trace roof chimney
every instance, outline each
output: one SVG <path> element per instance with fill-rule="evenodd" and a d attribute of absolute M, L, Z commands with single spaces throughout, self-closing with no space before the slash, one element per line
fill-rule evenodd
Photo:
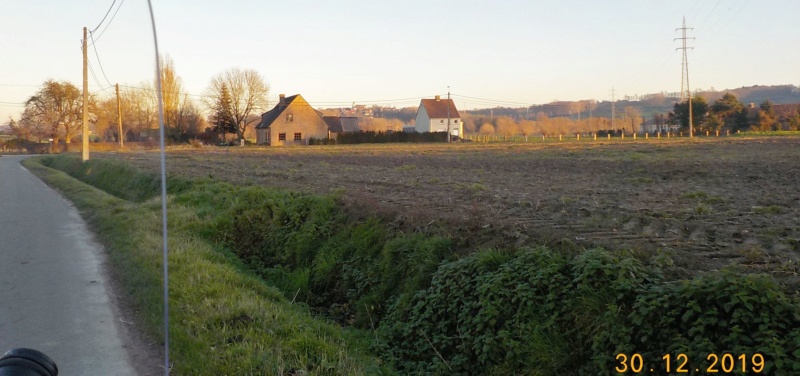
<path fill-rule="evenodd" d="M 279 94 L 279 106 L 284 106 L 286 105 L 285 100 L 285 94 Z"/>
<path fill-rule="evenodd" d="M 435 99 L 437 102 L 441 100 L 439 99 L 441 99 L 439 95 L 437 95 L 436 94 Z"/>

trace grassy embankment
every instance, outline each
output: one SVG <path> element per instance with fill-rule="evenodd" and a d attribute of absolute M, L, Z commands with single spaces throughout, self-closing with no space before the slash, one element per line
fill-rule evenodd
<path fill-rule="evenodd" d="M 646 367 L 664 370 L 663 355 L 686 353 L 692 368 L 708 368 L 708 353 L 745 355 L 749 371 L 759 363 L 755 353 L 763 354 L 765 374 L 794 374 L 800 370 L 800 304 L 769 276 L 739 274 L 734 270 L 706 274 L 686 281 L 668 281 L 659 267 L 670 262 L 668 256 L 642 261 L 629 254 L 596 249 L 575 253 L 538 248 L 486 251 L 461 256 L 447 234 L 401 233 L 371 214 L 354 215 L 338 205 L 336 197 L 307 195 L 207 181 L 185 182 L 171 183 L 172 305 L 180 308 L 172 331 L 180 344 L 176 362 L 212 362 L 218 373 L 277 373 L 281 364 L 315 373 L 345 374 L 378 372 L 374 360 L 362 352 L 364 340 L 311 317 L 299 304 L 350 327 L 365 329 L 382 359 L 406 374 L 585 374 L 613 374 L 616 354 L 643 354 Z M 73 182 L 60 173 L 37 167 L 54 184 L 62 188 L 82 209 L 108 246 L 115 263 L 130 270 L 127 277 L 149 321 L 154 328 L 158 321 L 158 204 L 151 199 L 157 188 L 154 178 L 101 160 L 82 165 L 75 157 L 47 158 L 44 163 L 130 201 L 124 201 Z M 231 253 L 287 297 L 264 285 L 232 257 Z M 249 304 L 254 310 L 244 311 L 240 304 L 259 297 L 265 300 Z M 207 360 L 221 351 L 225 360 Z M 343 345 L 341 352 L 332 352 L 335 345 Z"/>
<path fill-rule="evenodd" d="M 171 353 L 175 374 L 189 375 L 338 374 L 358 374 L 367 375 L 387 373 L 365 349 L 365 341 L 333 324 L 312 317 L 308 310 L 295 304 L 247 270 L 234 257 L 193 233 L 200 220 L 193 208 L 172 202 L 169 206 Z M 95 160 L 83 171 L 85 180 L 93 186 L 78 181 L 61 171 L 45 167 L 41 163 L 75 173 L 77 158 L 31 158 L 23 164 L 74 202 L 104 245 L 114 266 L 114 273 L 126 287 L 151 336 L 162 339 L 161 256 L 161 223 L 158 179 L 118 165 L 111 166 Z M 187 189 L 189 185 L 173 182 L 171 194 Z"/>

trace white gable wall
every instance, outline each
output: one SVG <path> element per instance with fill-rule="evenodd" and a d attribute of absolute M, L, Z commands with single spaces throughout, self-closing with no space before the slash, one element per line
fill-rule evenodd
<path fill-rule="evenodd" d="M 431 132 L 430 128 L 431 124 L 426 110 L 423 105 L 420 105 L 417 114 L 415 122 L 415 131 L 419 133 Z"/>

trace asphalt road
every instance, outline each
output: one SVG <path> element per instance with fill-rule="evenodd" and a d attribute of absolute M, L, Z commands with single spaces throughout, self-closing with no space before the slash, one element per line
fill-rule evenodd
<path fill-rule="evenodd" d="M 129 356 L 120 336 L 120 321 L 112 304 L 108 274 L 104 270 L 104 251 L 92 238 L 84 222 L 70 203 L 21 166 L 19 156 L 1 156 L 0 161 L 0 354 L 14 347 L 30 347 L 44 352 L 57 362 L 60 375 L 136 375 Z"/>

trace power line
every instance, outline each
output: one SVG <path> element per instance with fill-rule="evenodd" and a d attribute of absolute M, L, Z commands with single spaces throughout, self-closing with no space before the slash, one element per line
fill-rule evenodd
<path fill-rule="evenodd" d="M 13 102 L 6 102 L 0 101 L 0 105 L 7 106 L 15 106 L 24 107 L 25 105 L 25 103 Z"/>
<path fill-rule="evenodd" d="M 122 88 L 126 88 L 135 90 L 148 91 L 155 93 L 157 93 L 157 90 L 153 88 L 149 88 L 139 87 L 124 85 L 120 84 L 121 89 Z M 176 94 L 182 96 L 188 96 L 193 97 L 204 98 L 211 97 L 208 95 L 203 95 L 193 94 L 182 92 L 165 92 L 165 94 Z"/>
<path fill-rule="evenodd" d="M 95 92 L 97 93 L 105 91 L 109 89 L 109 87 L 106 87 L 100 83 L 91 64 L 89 62 L 88 67 L 92 76 L 97 84 L 101 89 L 101 90 Z"/>
<path fill-rule="evenodd" d="M 38 87 L 41 85 L 33 85 L 15 84 L 0 84 L 0 87 Z"/>
<path fill-rule="evenodd" d="M 701 24 L 702 25 L 705 25 L 705 23 L 708 19 L 711 16 L 722 1 L 723 0 L 718 0 L 714 6 L 711 10 L 706 16 L 700 23 L 699 25 L 696 23 L 695 23 L 698 28 L 702 28 Z"/>
<path fill-rule="evenodd" d="M 530 105 L 530 103 L 514 102 L 511 101 L 497 100 L 480 98 L 462 95 L 454 94 L 451 95 L 454 97 L 465 98 L 482 101 L 489 102 L 505 104 L 514 104 L 528 106 Z"/>
<path fill-rule="evenodd" d="M 113 0 L 111 5 L 106 13 L 96 28 L 95 28 L 91 31 L 92 33 L 98 29 L 102 24 L 110 13 L 113 8 L 113 7 L 116 2 L 116 0 Z"/>
<path fill-rule="evenodd" d="M 414 100 L 419 100 L 427 97 L 414 97 L 410 98 L 391 99 L 377 100 L 367 100 L 345 101 L 319 102 L 315 102 L 313 103 L 326 104 L 350 104 L 355 103 L 364 104 L 375 103 L 398 102 L 402 102 Z"/>
<path fill-rule="evenodd" d="M 100 65 L 101 72 L 106 81 L 109 85 L 110 86 L 114 86 L 107 77 L 104 71 L 101 61 L 99 57 L 99 54 L 95 45 L 95 41 L 94 37 L 92 33 L 90 33 L 90 35 L 92 39 L 92 46 L 93 48 L 98 61 L 99 67 Z"/>
<path fill-rule="evenodd" d="M 120 4 L 119 5 L 109 21 L 103 29 L 99 34 L 96 39 L 93 40 L 92 44 L 96 43 L 108 28 L 115 18 L 121 7 L 124 3 L 124 0 L 121 0 Z M 93 35 L 94 31 L 92 31 Z"/>
<path fill-rule="evenodd" d="M 703 36 L 703 40 L 707 42 L 715 37 L 729 25 L 732 19 L 734 19 L 746 6 L 749 1 L 750 0 L 746 0 L 742 2 L 740 7 L 732 14 L 724 18 L 724 24 L 718 28 L 710 29 L 708 30 L 713 32 L 713 34 Z M 715 26 L 720 22 L 716 22 L 713 26 Z M 728 11 L 730 12 L 732 8 L 729 8 Z"/>

